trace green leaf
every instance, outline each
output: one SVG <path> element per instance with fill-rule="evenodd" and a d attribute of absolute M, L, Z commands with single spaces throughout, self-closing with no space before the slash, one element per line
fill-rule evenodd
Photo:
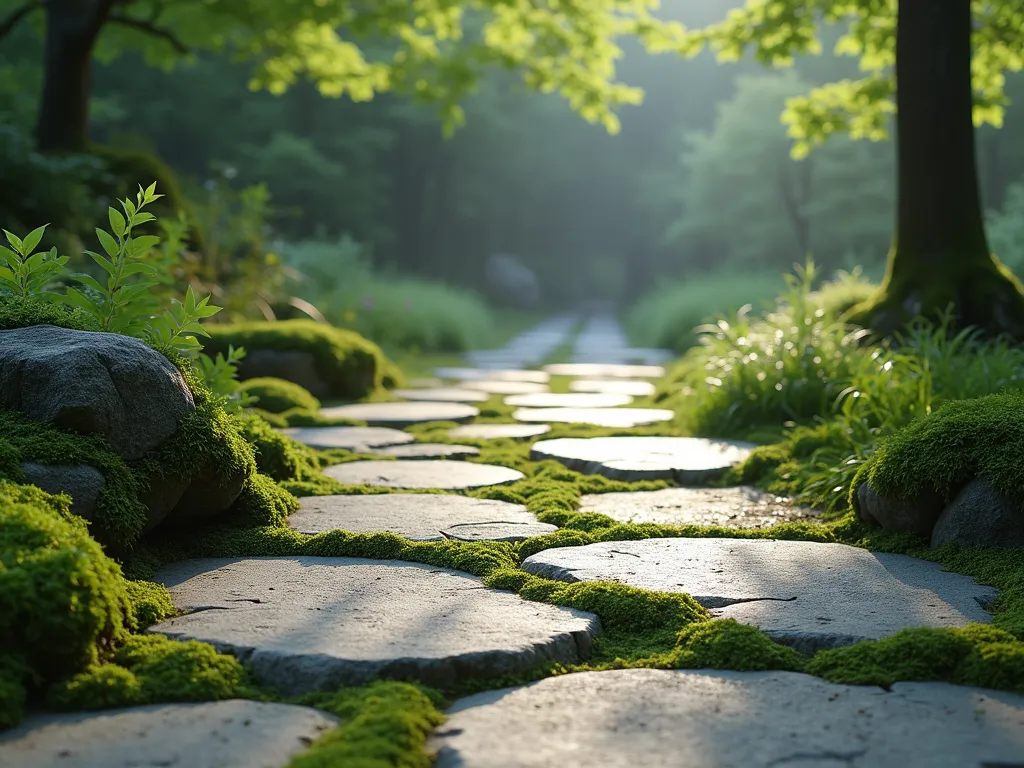
<path fill-rule="evenodd" d="M 21 257 L 13 251 L 3 246 L 0 246 L 0 256 L 9 264 L 12 269 L 18 269 L 22 262 Z"/>
<path fill-rule="evenodd" d="M 39 244 L 45 231 L 47 225 L 43 225 L 29 233 L 24 239 L 22 246 L 22 250 L 28 254 L 32 253 Z"/>
<path fill-rule="evenodd" d="M 95 231 L 101 245 L 109 257 L 116 258 L 120 251 L 120 247 L 117 241 L 109 233 L 97 227 Z"/>
<path fill-rule="evenodd" d="M 15 279 L 15 275 L 13 271 L 6 267 L 0 267 L 0 281 L 9 283 L 14 284 Z"/>
<path fill-rule="evenodd" d="M 122 214 L 115 209 L 111 207 L 108 210 L 109 223 L 114 234 L 119 238 L 123 237 L 127 227 L 127 224 Z"/>
<path fill-rule="evenodd" d="M 133 258 L 146 252 L 160 243 L 160 238 L 152 235 L 146 235 L 130 239 L 128 242 L 127 253 Z"/>
<path fill-rule="evenodd" d="M 23 249 L 23 244 L 21 239 L 5 229 L 3 231 L 8 241 L 17 253 L 22 253 Z"/>
<path fill-rule="evenodd" d="M 76 281 L 102 294 L 106 294 L 106 289 L 94 278 L 91 275 L 80 273 L 73 276 Z"/>
<path fill-rule="evenodd" d="M 86 255 L 90 256 L 90 258 L 113 278 L 116 273 L 116 266 L 114 262 L 99 254 L 91 251 L 85 251 Z"/>

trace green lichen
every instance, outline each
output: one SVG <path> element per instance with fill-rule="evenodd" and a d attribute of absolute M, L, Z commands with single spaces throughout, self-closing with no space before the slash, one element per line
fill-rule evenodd
<path fill-rule="evenodd" d="M 299 385 L 283 379 L 270 377 L 261 377 L 247 380 L 240 385 L 240 391 L 245 394 L 257 398 L 255 406 L 262 410 L 275 414 L 281 414 L 292 409 L 315 411 L 320 408 L 320 401 L 305 389 Z"/>

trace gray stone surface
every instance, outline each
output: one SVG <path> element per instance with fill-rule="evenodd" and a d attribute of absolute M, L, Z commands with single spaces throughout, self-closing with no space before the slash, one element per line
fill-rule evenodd
<path fill-rule="evenodd" d="M 391 391 L 394 396 L 405 400 L 414 401 L 445 402 L 461 403 L 484 402 L 489 399 L 488 394 L 482 391 L 470 389 L 450 387 L 435 387 L 420 389 L 398 389 Z"/>
<path fill-rule="evenodd" d="M 1024 508 L 995 489 L 985 478 L 969 482 L 941 513 L 932 531 L 931 542 L 933 548 L 955 543 L 963 547 L 980 546 L 1018 548 L 1024 548 Z"/>
<path fill-rule="evenodd" d="M 930 536 L 937 520 L 943 509 L 943 500 L 933 493 L 914 500 L 903 500 L 880 495 L 865 482 L 858 487 L 855 504 L 857 517 L 863 522 L 894 532 L 908 532 L 924 537 Z"/>
<path fill-rule="evenodd" d="M 445 538 L 441 532 L 462 524 L 487 524 L 502 523 L 526 525 L 536 524 L 536 517 L 521 505 L 495 500 L 485 500 L 452 495 L 430 494 L 384 494 L 380 495 L 339 495 L 301 498 L 299 509 L 288 518 L 289 525 L 300 532 L 314 534 L 337 529 L 360 533 L 389 532 L 414 540 L 441 540 Z"/>
<path fill-rule="evenodd" d="M 435 369 L 434 374 L 439 378 L 447 380 L 468 381 L 492 381 L 496 380 L 526 382 L 545 384 L 549 381 L 550 375 L 544 371 L 509 369 L 454 368 L 453 367 Z"/>
<path fill-rule="evenodd" d="M 182 418 L 196 410 L 192 396 L 180 373 L 165 357 L 136 339 L 119 334 L 76 331 L 45 325 L 0 331 L 0 407 L 20 411 L 32 419 L 84 434 L 95 434 L 105 439 L 117 453 L 130 460 L 139 458 L 175 433 Z"/>
<path fill-rule="evenodd" d="M 808 651 L 888 636 L 905 627 L 957 627 L 972 622 L 988 622 L 990 617 L 982 607 L 995 597 L 994 589 L 977 585 L 972 578 L 943 571 L 938 564 L 899 555 L 876 553 L 840 544 L 769 540 L 710 539 L 650 539 L 545 550 L 526 559 L 522 567 L 533 574 L 566 581 L 613 581 L 651 590 L 687 593 L 717 615 L 759 627 L 775 639 Z"/>
<path fill-rule="evenodd" d="M 556 364 L 545 366 L 543 370 L 550 375 L 586 378 L 623 378 L 654 379 L 663 377 L 666 371 L 662 366 L 642 365 L 630 365 L 587 363 L 568 363 L 566 364 Z"/>
<path fill-rule="evenodd" d="M 53 494 L 67 493 L 72 499 L 70 510 L 75 514 L 89 519 L 100 493 L 105 486 L 105 476 L 94 467 L 86 465 L 48 465 L 26 462 L 20 465 L 26 482 Z"/>
<path fill-rule="evenodd" d="M 531 460 L 554 459 L 573 469 L 589 474 L 600 474 L 613 479 L 632 481 L 651 479 L 671 479 L 681 484 L 701 484 L 720 477 L 732 466 L 744 460 L 754 445 L 745 443 L 696 438 L 662 437 L 603 437 L 599 438 L 567 438 L 537 442 L 531 448 Z"/>
<path fill-rule="evenodd" d="M 629 395 L 609 393 L 537 393 L 533 394 L 513 395 L 504 399 L 505 405 L 530 408 L 611 408 L 628 405 L 634 399 Z"/>
<path fill-rule="evenodd" d="M 647 381 L 624 379 L 583 379 L 570 382 L 569 387 L 570 391 L 584 393 L 598 393 L 625 394 L 634 397 L 648 397 L 655 394 L 656 388 L 654 384 Z"/>
<path fill-rule="evenodd" d="M 376 427 L 300 427 L 283 429 L 280 431 L 297 441 L 314 448 L 324 449 L 337 448 L 355 451 L 367 451 L 371 449 L 413 443 L 416 438 L 411 434 L 395 429 Z"/>
<path fill-rule="evenodd" d="M 599 766 L 603 768 L 964 768 L 1016 768 L 1024 764 L 1024 700 L 1023 696 L 937 683 L 896 683 L 889 692 L 874 686 L 836 686 L 806 675 L 787 672 L 678 671 L 638 669 L 583 673 L 552 677 L 524 687 L 486 692 L 457 701 L 428 745 L 439 752 L 436 768 L 555 768 L 559 766 Z"/>
<path fill-rule="evenodd" d="M 371 426 L 378 426 L 399 428 L 416 424 L 437 421 L 467 422 L 479 415 L 479 410 L 472 406 L 460 403 L 440 402 L 381 402 L 377 403 L 361 403 L 323 408 L 319 413 L 326 418 L 348 419 L 365 422 Z"/>
<path fill-rule="evenodd" d="M 549 391 L 549 386 L 546 384 L 531 382 L 493 380 L 482 380 L 478 381 L 467 381 L 462 384 L 463 388 L 479 390 L 486 393 L 498 395 L 510 395 L 544 393 Z"/>
<path fill-rule="evenodd" d="M 521 408 L 513 412 L 512 416 L 517 420 L 525 422 L 546 422 L 579 423 L 612 428 L 626 428 L 651 424 L 671 420 L 674 416 L 673 411 L 660 409 L 620 408 Z"/>
<path fill-rule="evenodd" d="M 499 466 L 458 461 L 414 460 L 396 460 L 392 461 L 358 461 L 333 466 L 324 470 L 324 474 L 344 484 L 353 485 L 364 484 L 374 486 L 416 490 L 422 489 L 459 490 L 512 483 L 523 478 L 523 474 L 518 471 Z"/>
<path fill-rule="evenodd" d="M 239 700 L 204 703 L 164 704 L 127 709 L 31 717 L 13 730 L 0 734 L 0 765 L 17 768 L 155 768 L 159 766 L 181 768 L 282 768 L 338 722 L 333 716 L 307 707 Z"/>
<path fill-rule="evenodd" d="M 154 579 L 167 585 L 177 608 L 190 612 L 157 625 L 150 630 L 181 639 L 199 639 L 241 655 L 261 680 L 288 695 L 363 683 L 375 677 L 414 678 L 431 685 L 447 685 L 472 679 L 526 671 L 546 661 L 574 662 L 589 655 L 592 636 L 600 629 L 597 617 L 577 611 L 525 600 L 512 593 L 486 589 L 478 579 L 463 573 L 426 565 L 345 558 L 300 557 L 192 560 L 167 566 Z"/>
<path fill-rule="evenodd" d="M 444 531 L 445 537 L 463 541 L 493 541 L 516 542 L 537 536 L 547 535 L 558 530 L 556 526 L 544 523 L 534 522 L 493 522 L 489 523 L 465 523 L 452 526 Z"/>
<path fill-rule="evenodd" d="M 813 510 L 791 504 L 788 500 L 748 486 L 721 488 L 669 488 L 655 491 L 585 495 L 581 500 L 580 512 L 597 512 L 622 522 L 685 525 L 708 525 L 739 528 L 758 528 L 767 527 L 783 522 L 814 519 L 818 516 Z"/>
<path fill-rule="evenodd" d="M 525 439 L 545 434 L 551 430 L 550 425 L 540 424 L 473 424 L 454 428 L 449 431 L 449 436 L 455 439 L 480 439 L 484 440 L 497 439 Z"/>
<path fill-rule="evenodd" d="M 459 459 L 479 455 L 480 449 L 475 447 L 462 445 L 435 443 L 412 443 L 409 444 L 378 449 L 374 449 L 372 453 L 400 459 L 420 460 L 441 459 Z"/>

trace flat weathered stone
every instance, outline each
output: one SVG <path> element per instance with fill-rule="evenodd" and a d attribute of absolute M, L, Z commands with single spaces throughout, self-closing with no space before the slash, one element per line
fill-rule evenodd
<path fill-rule="evenodd" d="M 433 402 L 381 402 L 377 403 L 361 403 L 324 408 L 319 412 L 326 418 L 348 419 L 366 422 L 369 426 L 400 427 L 435 421 L 467 422 L 479 415 L 479 410 L 475 407 L 459 403 Z"/>
<path fill-rule="evenodd" d="M 52 494 L 67 493 L 72 499 L 70 511 L 87 519 L 91 519 L 91 515 L 99 496 L 105 485 L 105 477 L 100 471 L 89 465 L 53 465 L 25 462 L 20 465 L 26 482 Z"/>
<path fill-rule="evenodd" d="M 324 449 L 336 448 L 357 451 L 367 451 L 371 449 L 412 443 L 416 440 L 413 435 L 399 430 L 379 427 L 299 427 L 279 430 L 284 434 L 295 440 L 313 448 Z"/>
<path fill-rule="evenodd" d="M 411 401 L 446 402 L 462 403 L 483 402 L 489 399 L 488 394 L 482 391 L 462 388 L 446 387 L 436 387 L 420 389 L 393 389 L 392 394 L 396 397 Z"/>
<path fill-rule="evenodd" d="M 1024 507 L 1000 493 L 988 480 L 979 479 L 968 483 L 946 507 L 937 520 L 931 535 L 931 547 L 940 547 L 950 543 L 955 543 L 963 547 L 980 546 L 1012 548 L 1024 548 Z"/>
<path fill-rule="evenodd" d="M 615 380 L 609 379 L 583 379 L 570 382 L 569 387 L 570 391 L 582 393 L 598 393 L 625 394 L 634 397 L 648 397 L 654 395 L 656 391 L 655 385 L 647 381 L 624 379 Z"/>
<path fill-rule="evenodd" d="M 524 687 L 485 692 L 457 701 L 428 746 L 438 751 L 437 768 L 550 768 L 554 766 L 748 768 L 1010 768 L 1024 764 L 1024 696 L 940 683 L 896 683 L 890 692 L 874 686 L 839 686 L 807 675 L 783 672 L 685 671 L 634 669 L 555 676 Z"/>
<path fill-rule="evenodd" d="M 583 393 L 538 393 L 534 394 L 515 395 L 505 398 L 505 405 L 529 408 L 579 408 L 583 409 L 602 408 L 611 408 L 628 405 L 634 399 L 630 396 L 621 394 Z"/>
<path fill-rule="evenodd" d="M 626 428 L 651 424 L 659 422 L 670 421 L 674 416 L 673 411 L 660 409 L 620 408 L 521 408 L 513 412 L 512 417 L 522 422 L 546 422 L 579 423 L 611 428 Z"/>
<path fill-rule="evenodd" d="M 493 541 L 516 542 L 537 536 L 547 535 L 558 530 L 556 526 L 550 524 L 535 522 L 490 522 L 486 523 L 465 523 L 452 526 L 444 530 L 445 537 L 463 541 Z"/>
<path fill-rule="evenodd" d="M 814 519 L 818 516 L 813 510 L 793 505 L 786 500 L 748 486 L 721 488 L 670 488 L 654 491 L 584 495 L 581 500 L 580 511 L 600 513 L 621 522 L 681 525 L 703 525 L 739 528 L 760 528 L 791 521 Z"/>
<path fill-rule="evenodd" d="M 551 430 L 550 425 L 538 424 L 473 424 L 454 428 L 448 432 L 449 436 L 455 439 L 480 439 L 484 440 L 497 439 L 525 439 L 545 434 Z"/>
<path fill-rule="evenodd" d="M 412 443 L 407 445 L 394 446 L 373 450 L 372 453 L 400 459 L 420 460 L 441 459 L 457 459 L 480 455 L 480 449 L 475 447 L 462 445 L 435 443 Z"/>
<path fill-rule="evenodd" d="M 495 380 L 527 382 L 546 384 L 551 376 L 543 371 L 507 369 L 455 368 L 437 368 L 433 373 L 439 378 L 448 380 L 471 381 Z"/>
<path fill-rule="evenodd" d="M 242 656 L 259 679 L 289 695 L 364 683 L 377 677 L 414 678 L 427 684 L 444 686 L 470 679 L 524 672 L 546 661 L 575 662 L 589 655 L 591 637 L 600 629 L 597 617 L 578 611 L 525 600 L 512 593 L 483 588 L 481 580 L 459 572 L 425 565 L 346 558 L 299 557 L 191 560 L 164 567 L 154 579 L 166 584 L 178 609 L 192 612 L 158 624 L 150 630 L 180 639 L 198 639 Z"/>
<path fill-rule="evenodd" d="M 512 483 L 524 478 L 522 473 L 505 467 L 457 461 L 413 460 L 396 460 L 392 461 L 357 461 L 333 466 L 324 470 L 325 475 L 342 483 L 350 485 L 366 485 L 404 489 L 462 490 L 480 487 Z"/>
<path fill-rule="evenodd" d="M 478 499 L 452 495 L 428 494 L 384 494 L 380 495 L 338 495 L 301 498 L 299 509 L 288 518 L 289 526 L 308 535 L 338 529 L 359 533 L 389 532 L 414 540 L 444 540 L 442 532 L 460 524 L 509 523 L 528 525 L 536 523 L 536 517 L 523 506 L 502 501 Z"/>
<path fill-rule="evenodd" d="M 665 375 L 665 370 L 662 366 L 642 365 L 630 365 L 587 363 L 569 363 L 567 364 L 556 364 L 545 366 L 543 370 L 550 375 L 586 378 L 628 378 L 651 379 L 660 378 Z"/>
<path fill-rule="evenodd" d="M 886 637 L 905 627 L 958 627 L 973 622 L 989 622 L 989 614 L 981 607 L 993 599 L 996 591 L 965 576 L 942 571 L 939 565 L 905 556 L 877 553 L 841 544 L 773 540 L 695 539 L 682 538 L 600 543 L 579 547 L 549 549 L 527 558 L 522 567 L 533 574 L 565 581 L 613 581 L 651 590 L 687 593 L 717 615 L 760 627 L 772 638 L 808 651 Z"/>
<path fill-rule="evenodd" d="M 497 380 L 464 381 L 461 386 L 465 388 L 478 390 L 486 393 L 500 395 L 510 395 L 540 393 L 549 392 L 549 385 L 533 382 L 507 381 Z"/>
<path fill-rule="evenodd" d="M 182 768 L 285 768 L 293 756 L 306 751 L 311 743 L 336 725 L 338 718 L 311 708 L 234 699 L 217 702 L 164 704 L 127 709 L 30 717 L 19 726 L 0 735 L 0 764 L 12 768 L 143 768 L 178 765 Z"/>
<path fill-rule="evenodd" d="M 672 479 L 681 484 L 699 484 L 718 478 L 748 456 L 754 444 L 696 438 L 660 437 L 602 437 L 598 438 L 567 438 L 537 442 L 531 447 L 531 460 L 554 459 L 575 470 L 588 474 L 600 474 L 613 479 L 632 481 L 655 479 Z M 613 413 L 632 409 L 614 409 Z"/>

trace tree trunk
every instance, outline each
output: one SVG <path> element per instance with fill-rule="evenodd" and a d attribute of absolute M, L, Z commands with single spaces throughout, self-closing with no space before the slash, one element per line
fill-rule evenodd
<path fill-rule="evenodd" d="M 91 89 L 91 66 L 93 49 L 100 30 L 109 10 L 110 0 L 98 0 L 91 2 L 80 0 L 50 0 L 46 4 L 46 33 L 44 49 L 44 81 L 36 131 L 37 148 L 43 151 L 85 151 L 89 142 L 89 105 Z"/>
<path fill-rule="evenodd" d="M 915 316 L 936 317 L 953 306 L 957 325 L 978 327 L 988 332 L 1024 336 L 1024 299 L 1019 282 L 991 257 L 985 236 L 979 194 L 972 115 L 971 50 L 971 0 L 900 0 L 896 41 L 898 196 L 895 244 L 889 258 L 888 271 L 879 295 L 854 311 L 853 320 L 889 336 Z"/>

